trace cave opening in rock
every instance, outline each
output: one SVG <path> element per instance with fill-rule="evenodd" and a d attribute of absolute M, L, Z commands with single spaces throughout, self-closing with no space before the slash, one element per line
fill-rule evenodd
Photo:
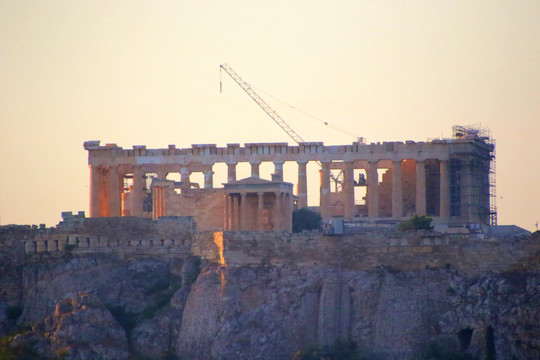
<path fill-rule="evenodd" d="M 460 344 L 460 350 L 462 351 L 466 351 L 469 347 L 471 343 L 472 335 L 474 330 L 470 328 L 466 328 L 461 330 L 457 333 Z"/>
<path fill-rule="evenodd" d="M 495 348 L 495 343 L 494 330 L 492 326 L 488 326 L 486 329 L 485 337 L 486 351 L 486 360 L 494 360 L 496 359 Z"/>

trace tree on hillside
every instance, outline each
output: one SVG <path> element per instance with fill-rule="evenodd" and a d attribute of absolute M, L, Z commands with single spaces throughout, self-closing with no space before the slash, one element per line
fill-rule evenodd
<path fill-rule="evenodd" d="M 322 220 L 321 216 L 317 213 L 307 208 L 301 208 L 303 209 L 295 210 L 292 215 L 293 232 L 297 233 L 306 230 L 310 230 L 319 229 Z"/>
<path fill-rule="evenodd" d="M 432 219 L 430 217 L 414 215 L 414 216 L 407 220 L 400 223 L 398 229 L 401 231 L 426 230 L 432 230 L 433 226 L 431 225 Z"/>

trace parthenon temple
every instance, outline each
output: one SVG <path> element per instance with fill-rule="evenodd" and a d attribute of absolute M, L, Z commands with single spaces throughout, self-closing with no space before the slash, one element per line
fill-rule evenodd
<path fill-rule="evenodd" d="M 193 216 L 199 230 L 292 230 L 292 210 L 308 207 L 307 163 L 312 162 L 320 165 L 319 206 L 310 208 L 319 212 L 324 221 L 334 218 L 365 220 L 385 219 L 402 220 L 414 215 L 426 215 L 440 221 L 487 224 L 496 224 L 496 212 L 494 208 L 494 162 L 495 148 L 493 140 L 482 131 L 471 127 L 453 126 L 453 138 L 424 141 L 389 142 L 365 144 L 360 141 L 347 145 L 325 145 L 321 142 L 305 142 L 292 146 L 286 143 L 267 143 L 227 144 L 224 148 L 213 144 L 196 144 L 188 148 L 176 148 L 175 144 L 162 149 L 148 149 L 144 146 L 134 146 L 128 150 L 113 144 L 100 145 L 100 141 L 86 141 L 83 146 L 89 152 L 90 182 L 90 217 L 134 216 L 158 218 L 164 216 Z M 214 166 L 217 162 L 227 165 L 227 182 L 221 187 L 214 187 Z M 283 180 L 285 162 L 295 162 L 297 166 L 297 186 Z M 270 179 L 259 178 L 259 167 L 264 162 L 273 163 L 274 171 Z M 243 179 L 237 179 L 236 171 L 238 163 L 249 163 L 252 175 Z M 203 187 L 190 181 L 190 175 L 197 172 L 205 174 Z M 166 178 L 170 173 L 178 173 L 180 182 Z M 360 199 L 356 189 L 363 189 Z"/>

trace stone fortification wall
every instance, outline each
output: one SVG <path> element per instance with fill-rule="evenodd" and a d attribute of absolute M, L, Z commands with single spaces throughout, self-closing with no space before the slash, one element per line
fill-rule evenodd
<path fill-rule="evenodd" d="M 206 254 L 209 260 L 222 261 L 228 266 L 258 266 L 266 264 L 296 267 L 325 265 L 357 270 L 364 270 L 381 266 L 404 270 L 419 270 L 427 268 L 455 268 L 470 273 L 483 273 L 489 271 L 503 271 L 527 269 L 540 269 L 540 236 L 532 236 L 521 241 L 483 240 L 463 234 L 442 234 L 431 232 L 415 232 L 401 233 L 394 231 L 374 231 L 361 234 L 337 236 L 325 236 L 318 232 L 295 234 L 280 232 L 223 232 L 222 251 L 212 236 L 199 237 L 198 241 L 207 245 L 201 245 L 208 249 Z M 218 260 L 220 249 L 223 254 L 223 260 Z"/>
<path fill-rule="evenodd" d="M 191 217 L 163 217 L 156 221 L 149 219 L 128 217 L 120 218 L 94 218 L 86 219 L 82 222 L 78 222 L 76 227 L 69 223 L 61 225 L 56 229 L 51 229 L 47 231 L 38 231 L 33 238 L 24 240 L 24 246 L 26 254 L 50 252 L 48 253 L 71 251 L 80 253 L 109 252 L 141 253 L 148 254 L 190 254 L 193 235 L 195 231 L 195 223 Z"/>
<path fill-rule="evenodd" d="M 427 268 L 454 268 L 470 273 L 483 273 L 487 271 L 502 271 L 528 269 L 540 269 L 540 236 L 535 234 L 523 239 L 490 237 L 481 239 L 475 234 L 445 234 L 434 232 L 399 232 L 388 229 L 375 229 L 337 236 L 327 236 L 319 232 L 307 232 L 296 234 L 285 232 L 196 232 L 193 219 L 189 217 L 163 217 L 156 221 L 140 218 L 87 218 L 73 229 L 70 224 L 64 224 L 55 229 L 33 229 L 31 233 L 25 232 L 17 242 L 26 254 L 41 253 L 59 253 L 68 251 L 76 253 L 108 253 L 174 256 L 194 255 L 219 265 L 232 267 L 268 265 L 294 267 L 331 266 L 357 270 L 365 270 L 381 266 L 404 270 L 419 270 Z"/>

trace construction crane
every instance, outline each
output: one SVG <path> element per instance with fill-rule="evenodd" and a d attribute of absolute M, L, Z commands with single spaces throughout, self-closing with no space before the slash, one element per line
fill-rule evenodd
<path fill-rule="evenodd" d="M 227 64 L 222 64 L 224 65 L 220 65 L 220 69 L 223 69 L 244 91 L 266 112 L 296 143 L 304 142 L 304 139 L 285 122 L 274 109 L 267 104 L 253 89 L 250 85 L 246 82 Z M 221 89 L 221 81 L 220 83 L 220 91 Z"/>
<path fill-rule="evenodd" d="M 250 85 L 246 82 L 227 64 L 222 64 L 219 71 L 223 70 L 252 98 L 290 137 L 298 144 L 305 140 L 285 122 L 274 109 L 267 104 L 253 89 Z M 342 190 L 343 180 L 343 172 L 342 171 L 335 177 L 331 172 L 330 177 L 335 182 L 336 191 Z M 222 85 L 220 80 L 220 93 L 222 89 Z M 322 167 L 321 163 L 317 161 L 318 165 Z"/>

